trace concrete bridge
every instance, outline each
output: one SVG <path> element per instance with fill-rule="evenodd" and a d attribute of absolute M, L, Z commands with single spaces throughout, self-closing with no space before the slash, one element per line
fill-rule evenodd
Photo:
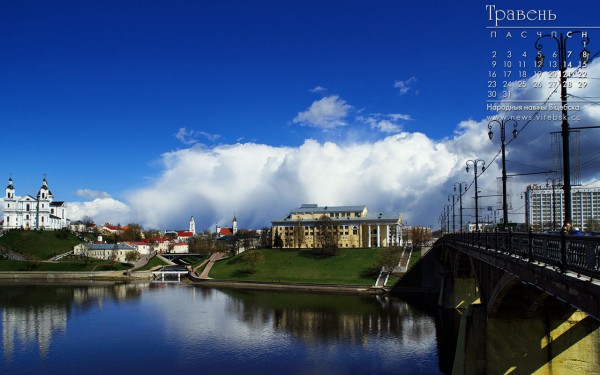
<path fill-rule="evenodd" d="M 177 265 L 171 265 L 167 266 L 164 266 L 158 270 L 151 272 L 155 278 L 160 277 L 161 281 L 165 282 L 165 276 L 176 276 L 179 283 L 181 281 L 181 277 L 189 274 L 189 269 L 183 266 Z"/>
<path fill-rule="evenodd" d="M 457 309 L 461 314 L 453 373 L 600 373 L 600 237 L 501 232 L 488 233 L 471 233 L 446 235 L 437 241 L 427 255 L 392 288 L 391 293 L 405 297 L 421 297 L 426 293 L 434 295 L 440 307 Z"/>

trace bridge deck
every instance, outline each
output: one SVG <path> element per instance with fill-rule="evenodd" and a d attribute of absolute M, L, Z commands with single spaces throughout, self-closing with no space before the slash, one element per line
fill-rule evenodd
<path fill-rule="evenodd" d="M 446 235 L 439 240 L 443 246 L 449 246 L 514 275 L 526 283 L 534 286 L 579 309 L 600 320 L 600 237 L 521 233 L 494 233 L 471 233 Z"/>

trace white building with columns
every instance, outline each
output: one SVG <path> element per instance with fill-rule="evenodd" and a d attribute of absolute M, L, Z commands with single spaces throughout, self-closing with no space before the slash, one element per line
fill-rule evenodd
<path fill-rule="evenodd" d="M 36 197 L 30 195 L 20 196 L 15 195 L 15 188 L 11 177 L 5 190 L 3 220 L 3 230 L 19 229 L 54 230 L 59 230 L 69 226 L 69 221 L 67 218 L 67 207 L 65 202 L 59 201 L 55 201 L 53 195 L 48 186 L 46 178 L 44 178 Z"/>
<path fill-rule="evenodd" d="M 281 239 L 284 248 L 318 248 L 323 246 L 321 242 L 323 226 L 327 226 L 335 239 L 338 248 L 368 248 L 398 246 L 402 246 L 402 220 L 400 214 L 380 213 L 370 214 L 365 206 L 352 206 L 320 207 L 316 204 L 304 204 L 300 207 L 293 209 L 285 219 L 272 221 L 272 242 L 274 246 L 277 237 Z"/>

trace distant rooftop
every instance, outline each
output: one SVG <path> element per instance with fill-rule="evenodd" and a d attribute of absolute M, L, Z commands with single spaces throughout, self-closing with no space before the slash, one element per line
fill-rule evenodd
<path fill-rule="evenodd" d="M 343 212 L 362 212 L 366 207 L 365 205 L 359 206 L 328 206 L 320 207 L 316 204 L 302 204 L 301 207 L 293 209 L 291 212 L 293 214 L 320 213 Z"/>

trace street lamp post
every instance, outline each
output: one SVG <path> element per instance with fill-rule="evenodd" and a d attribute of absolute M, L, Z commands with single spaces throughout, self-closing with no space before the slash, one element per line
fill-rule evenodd
<path fill-rule="evenodd" d="M 567 76 L 566 74 L 568 62 L 567 63 L 568 52 L 566 46 L 568 40 L 572 38 L 574 34 L 581 34 L 583 49 L 580 54 L 581 62 L 581 67 L 586 67 L 590 59 L 590 52 L 586 49 L 589 39 L 586 32 L 580 31 L 568 31 L 565 36 L 562 32 L 559 37 L 555 34 L 546 34 L 539 37 L 535 43 L 535 47 L 538 51 L 536 58 L 536 65 L 540 70 L 544 64 L 545 57 L 542 53 L 543 46 L 540 42 L 541 39 L 547 37 L 552 39 L 557 42 L 558 49 L 557 53 L 558 57 L 558 66 L 560 70 L 561 101 L 562 109 L 562 121 L 561 126 L 563 161 L 563 172 L 564 210 L 564 220 L 563 227 L 571 223 L 572 217 L 571 194 L 570 157 L 569 133 L 570 127 L 568 122 L 567 99 Z"/>
<path fill-rule="evenodd" d="M 454 191 L 458 191 L 456 187 L 458 183 L 459 190 L 458 188 L 459 196 L 459 215 L 460 213 L 459 219 L 460 229 L 462 233 L 463 225 L 463 214 L 462 197 L 463 193 L 466 192 L 467 186 L 466 182 L 455 182 L 454 185 Z M 464 192 L 462 187 L 464 184 Z"/>
<path fill-rule="evenodd" d="M 475 208 L 476 228 L 475 232 L 479 232 L 479 224 L 478 201 L 478 186 L 477 182 L 478 172 L 478 164 L 481 163 L 482 165 L 482 172 L 486 171 L 485 170 L 485 161 L 480 159 L 476 159 L 474 160 L 468 160 L 466 163 L 466 172 L 469 173 L 469 163 L 472 163 L 474 167 L 474 176 L 475 198 Z"/>
<path fill-rule="evenodd" d="M 498 120 L 494 119 L 488 123 L 488 130 L 489 128 L 488 136 L 491 141 L 493 137 L 492 126 L 493 123 L 497 123 L 500 127 L 501 133 L 501 143 L 502 165 L 502 194 L 503 216 L 503 229 L 506 230 L 508 223 L 508 209 L 506 188 L 507 180 L 505 161 L 505 127 L 509 122 L 513 122 L 514 128 L 512 134 L 515 139 L 518 133 L 517 127 L 518 125 L 516 121 L 512 119 L 504 120 L 506 119 Z"/>
<path fill-rule="evenodd" d="M 456 194 L 452 194 L 448 196 L 448 203 L 452 197 L 452 232 L 456 232 L 455 227 L 455 203 Z"/>
<path fill-rule="evenodd" d="M 446 213 L 447 227 L 446 225 L 447 231 L 448 232 L 450 232 L 450 207 L 449 205 L 445 205 L 444 208 Z"/>
<path fill-rule="evenodd" d="M 443 225 L 445 220 L 444 219 L 443 214 L 444 213 L 440 214 L 440 216 L 438 220 L 440 223 L 440 231 L 442 234 L 443 236 L 444 230 Z"/>
<path fill-rule="evenodd" d="M 553 220 L 552 224 L 553 230 L 554 232 L 556 229 L 556 208 L 555 189 L 556 183 L 555 178 L 548 178 L 546 181 L 546 187 L 548 187 L 550 180 L 552 184 L 552 214 Z"/>

